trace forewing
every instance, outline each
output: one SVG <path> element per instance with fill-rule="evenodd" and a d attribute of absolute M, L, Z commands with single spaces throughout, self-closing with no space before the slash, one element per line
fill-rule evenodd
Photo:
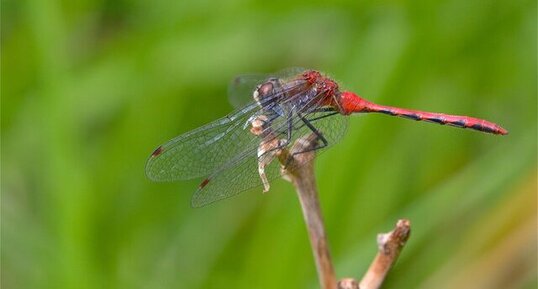
<path fill-rule="evenodd" d="M 284 69 L 275 73 L 267 74 L 257 73 L 259 74 L 250 74 L 240 75 L 234 78 L 230 83 L 228 89 L 228 93 L 229 101 L 233 106 L 235 108 L 239 108 L 253 101 L 253 93 L 259 84 L 263 83 L 272 77 L 282 79 L 287 79 L 294 76 L 300 74 L 306 70 L 305 68 L 297 67 L 290 68 Z"/>
<path fill-rule="evenodd" d="M 219 200 L 225 199 L 236 195 L 246 190 L 257 187 L 262 187 L 262 182 L 258 173 L 258 160 L 256 156 L 256 149 L 246 154 L 231 162 L 215 173 L 204 180 L 198 189 L 194 194 L 191 201 L 192 207 L 201 207 Z M 279 160 L 275 160 L 264 169 L 268 179 L 273 179 L 279 176 Z"/>
<path fill-rule="evenodd" d="M 234 78 L 230 83 L 228 87 L 228 96 L 230 104 L 235 108 L 239 108 L 243 106 L 247 103 L 254 101 L 253 97 L 253 93 L 257 86 L 262 83 L 266 81 L 270 76 L 270 74 L 247 74 L 245 75 L 240 75 Z"/>
<path fill-rule="evenodd" d="M 152 154 L 146 164 L 146 174 L 150 180 L 163 181 L 184 180 L 208 175 L 244 151 L 255 149 L 257 145 L 256 141 L 257 137 L 249 132 L 246 125 L 248 118 L 259 109 L 256 104 L 250 104 L 241 110 L 179 136 L 158 147 Z"/>
<path fill-rule="evenodd" d="M 160 146 L 153 152 L 146 164 L 146 174 L 151 180 L 160 181 L 184 180 L 209 175 L 245 151 L 256 150 L 259 143 L 258 137 L 251 133 L 249 120 L 264 113 L 257 103 L 251 102 L 243 108 L 225 117 L 179 136 Z M 293 90 L 303 83 L 299 83 L 264 98 L 264 106 L 269 107 L 273 106 L 270 102 L 279 100 L 283 94 Z M 299 94 L 288 96 L 287 100 L 292 102 Z"/>
<path fill-rule="evenodd" d="M 258 169 L 259 159 L 257 156 L 257 148 L 249 151 L 245 151 L 235 159 L 224 165 L 203 181 L 198 189 L 193 196 L 191 203 L 193 207 L 201 207 L 207 205 L 216 201 L 228 198 L 255 187 L 261 187 L 263 184 Z M 333 117 L 332 113 L 324 112 L 314 112 L 305 115 L 305 119 L 311 123 L 323 136 L 328 141 L 328 146 L 320 148 L 315 152 L 318 154 L 322 152 L 328 147 L 340 141 L 344 134 L 347 126 L 347 118 L 338 115 Z M 293 130 L 292 134 L 292 138 L 287 147 L 289 149 L 295 142 L 299 138 L 306 137 L 314 132 L 297 116 L 291 118 Z M 280 176 L 280 161 L 276 158 L 265 167 L 266 178 L 270 181 Z M 287 122 L 283 121 L 284 117 L 281 117 L 278 125 L 273 127 L 276 137 L 284 140 L 287 130 Z"/>

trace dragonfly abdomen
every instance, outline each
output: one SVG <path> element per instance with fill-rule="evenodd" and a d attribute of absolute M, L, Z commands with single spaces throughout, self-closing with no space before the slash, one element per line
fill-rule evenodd
<path fill-rule="evenodd" d="M 448 125 L 461 128 L 467 128 L 493 134 L 507 134 L 506 130 L 496 124 L 480 119 L 464 116 L 450 115 L 439 113 L 434 113 L 410 110 L 402 109 L 398 108 L 386 107 L 377 112 L 410 119 L 417 121 L 425 121 L 444 125 Z"/>
<path fill-rule="evenodd" d="M 353 113 L 368 113 L 372 112 L 381 113 L 393 116 L 397 116 L 417 121 L 425 121 L 439 124 L 471 129 L 488 133 L 503 135 L 508 134 L 508 131 L 496 124 L 485 120 L 466 116 L 452 115 L 414 110 L 400 108 L 375 104 L 362 98 L 355 94 L 350 92 L 343 92 L 340 96 L 341 113 L 345 114 L 345 115 Z"/>

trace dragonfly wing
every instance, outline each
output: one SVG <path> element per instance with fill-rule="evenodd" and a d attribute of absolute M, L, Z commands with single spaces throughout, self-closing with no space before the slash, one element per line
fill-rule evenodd
<path fill-rule="evenodd" d="M 259 173 L 259 166 L 260 158 L 265 156 L 257 157 L 257 149 L 251 148 L 213 173 L 212 175 L 202 181 L 200 186 L 193 196 L 191 203 L 192 207 L 201 207 L 210 204 L 214 202 L 234 196 L 244 191 L 257 187 L 261 187 L 263 183 Z M 325 112 L 315 112 L 306 114 L 305 119 L 315 126 L 327 141 L 329 145 L 316 151 L 317 154 L 322 153 L 328 147 L 336 143 L 341 139 L 345 132 L 348 119 L 340 116 L 332 117 L 332 114 Z M 298 138 L 304 137 L 313 133 L 298 116 L 291 119 L 293 128 L 291 141 L 288 144 L 288 148 L 292 146 Z M 276 157 L 264 167 L 265 176 L 269 182 L 281 176 L 281 165 Z M 280 123 L 274 126 L 275 133 L 279 138 L 283 139 L 287 131 L 287 122 L 283 121 L 284 118 L 280 118 Z"/>
<path fill-rule="evenodd" d="M 261 187 L 263 183 L 258 172 L 258 159 L 256 156 L 256 149 L 231 162 L 204 180 L 198 189 L 194 194 L 191 201 L 192 207 L 201 207 L 210 204 L 214 202 L 234 196 L 246 190 L 256 187 Z M 272 180 L 279 176 L 279 165 L 278 160 L 275 160 L 265 167 L 265 173 L 268 179 Z"/>
<path fill-rule="evenodd" d="M 146 173 L 151 180 L 166 181 L 188 179 L 203 176 L 208 176 L 201 184 L 192 199 L 192 206 L 199 207 L 235 195 L 243 191 L 263 184 L 260 174 L 260 162 L 264 164 L 266 179 L 271 180 L 279 176 L 279 163 L 277 159 L 268 162 L 267 154 L 258 155 L 260 143 L 275 141 L 280 145 L 292 146 L 297 139 L 316 133 L 322 140 L 326 140 L 327 146 L 320 146 L 320 150 L 339 141 L 345 132 L 347 119 L 342 117 L 330 117 L 336 112 L 324 110 L 322 95 L 311 96 L 307 102 L 303 102 L 305 95 L 301 88 L 304 82 L 299 82 L 275 94 L 264 98 L 263 109 L 253 102 L 235 113 L 175 138 L 156 149 L 147 162 Z M 270 117 L 269 124 L 260 134 L 250 130 L 251 125 L 254 130 L 253 119 Z M 289 92 L 285 99 L 281 97 Z M 286 140 L 281 144 L 280 140 Z"/>
<path fill-rule="evenodd" d="M 257 86 L 265 82 L 270 78 L 288 79 L 289 78 L 300 74 L 306 70 L 305 68 L 297 67 L 284 69 L 275 73 L 267 74 L 260 73 L 256 74 L 250 74 L 240 75 L 234 78 L 230 83 L 228 89 L 228 94 L 229 102 L 232 104 L 234 108 L 239 108 L 253 101 L 253 93 Z"/>
<path fill-rule="evenodd" d="M 234 113 L 179 136 L 158 147 L 149 158 L 146 165 L 146 174 L 149 179 L 156 181 L 168 181 L 189 179 L 209 175 L 228 162 L 245 151 L 255 150 L 259 144 L 260 139 L 249 131 L 251 118 L 263 114 L 265 109 L 259 107 L 257 103 L 252 101 L 247 105 Z M 265 98 L 265 106 L 272 107 L 271 102 L 279 100 L 283 94 L 296 88 L 300 83 Z M 300 95 L 290 95 L 287 100 L 292 100 Z M 274 123 L 283 122 L 278 119 Z"/>
<path fill-rule="evenodd" d="M 330 112 L 313 112 L 308 114 L 304 117 L 308 121 L 318 130 L 327 141 L 328 145 L 318 150 L 319 153 L 324 152 L 326 148 L 336 144 L 343 138 L 347 129 L 348 121 L 348 117 L 345 117 L 338 114 L 334 115 Z M 302 122 L 298 123 L 300 134 L 306 135 L 312 131 Z"/>
<path fill-rule="evenodd" d="M 228 96 L 230 104 L 235 108 L 239 108 L 243 106 L 247 103 L 254 101 L 253 97 L 253 93 L 257 86 L 262 83 L 266 81 L 271 76 L 268 74 L 247 74 L 235 77 L 230 83 L 228 87 Z"/>
<path fill-rule="evenodd" d="M 257 147 L 257 137 L 249 132 L 245 125 L 251 115 L 257 111 L 258 106 L 254 103 L 234 113 L 179 136 L 158 147 L 148 159 L 145 170 L 149 179 L 156 181 L 169 181 L 190 179 L 208 175 L 226 163 L 235 156 L 242 153 L 242 151 Z"/>

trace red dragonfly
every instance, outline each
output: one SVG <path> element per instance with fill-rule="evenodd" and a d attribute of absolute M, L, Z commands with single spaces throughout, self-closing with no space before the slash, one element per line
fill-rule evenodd
<path fill-rule="evenodd" d="M 269 180 L 280 176 L 281 167 L 278 161 L 273 161 L 280 150 L 289 147 L 299 138 L 314 133 L 319 141 L 315 149 L 320 151 L 339 141 L 344 134 L 348 119 L 337 115 L 346 116 L 355 113 L 379 113 L 406 118 L 417 121 L 425 121 L 462 128 L 467 128 L 487 133 L 504 135 L 509 132 L 495 123 L 471 117 L 419 111 L 375 104 L 352 92 L 340 91 L 338 83 L 317 71 L 295 68 L 269 75 L 239 76 L 231 83 L 229 94 L 236 111 L 222 118 L 183 134 L 159 146 L 150 156 L 146 165 L 146 173 L 149 179 L 156 181 L 170 181 L 191 179 L 200 177 L 204 178 L 192 198 L 192 207 L 200 207 L 227 198 L 254 187 L 263 186 L 266 192 L 269 188 Z"/>

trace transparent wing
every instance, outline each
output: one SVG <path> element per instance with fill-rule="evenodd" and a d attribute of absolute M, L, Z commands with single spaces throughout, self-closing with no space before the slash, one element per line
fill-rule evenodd
<path fill-rule="evenodd" d="M 164 181 L 187 179 L 203 176 L 207 176 L 193 196 L 192 205 L 198 207 L 235 195 L 245 190 L 262 185 L 262 180 L 259 173 L 259 163 L 267 154 L 258 155 L 258 148 L 263 139 L 250 131 L 253 118 L 270 115 L 268 125 L 262 133 L 265 142 L 268 134 L 275 141 L 286 140 L 283 145 L 292 146 L 297 139 L 314 133 L 320 136 L 320 151 L 340 140 L 346 129 L 347 117 L 328 117 L 336 113 L 323 107 L 323 95 L 307 95 L 312 90 L 303 89 L 304 82 L 298 82 L 270 96 L 264 97 L 263 109 L 256 103 L 251 103 L 234 113 L 187 133 L 177 137 L 157 148 L 150 157 L 146 165 L 146 174 L 151 180 Z M 266 179 L 271 180 L 279 176 L 279 162 L 275 159 L 270 162 L 264 162 Z M 296 71 L 287 74 L 297 75 Z M 272 112 L 271 107 L 279 108 Z"/>
<path fill-rule="evenodd" d="M 249 149 L 242 154 L 213 173 L 213 174 L 203 181 L 199 188 L 194 194 L 191 203 L 193 207 L 201 207 L 212 203 L 216 201 L 228 198 L 255 187 L 261 187 L 263 184 L 260 176 L 258 172 L 258 166 L 257 147 Z M 347 127 L 347 118 L 338 115 L 333 117 L 331 112 L 313 112 L 305 114 L 304 118 L 312 124 L 316 129 L 327 141 L 328 146 L 321 147 L 315 152 L 319 154 L 324 151 L 328 147 L 340 141 L 344 134 Z M 292 138 L 287 147 L 292 146 L 298 138 L 312 134 L 313 132 L 298 116 L 292 117 Z M 280 164 L 277 158 L 275 159 L 265 167 L 265 173 L 268 180 L 271 181 L 280 176 Z M 278 138 L 285 138 L 287 130 L 287 122 L 281 122 L 276 130 Z"/>
<path fill-rule="evenodd" d="M 152 154 L 146 164 L 146 176 L 153 181 L 162 181 L 185 180 L 209 175 L 245 151 L 255 151 L 260 141 L 258 137 L 250 132 L 249 119 L 253 116 L 260 115 L 262 110 L 257 103 L 251 102 L 246 106 L 227 116 L 179 136 L 158 147 Z M 267 102 L 279 100 L 280 96 L 295 88 L 291 87 L 287 90 L 283 90 L 267 98 Z M 288 100 L 292 102 L 297 95 L 288 96 Z"/>
<path fill-rule="evenodd" d="M 262 83 L 266 81 L 271 76 L 268 74 L 248 74 L 235 77 L 230 83 L 228 87 L 228 96 L 230 104 L 235 108 L 243 107 L 245 104 L 253 101 L 253 93 L 257 86 Z"/>
<path fill-rule="evenodd" d="M 287 79 L 294 76 L 300 74 L 306 70 L 305 68 L 297 67 L 290 68 L 284 69 L 275 73 L 267 74 L 257 73 L 259 74 L 247 74 L 238 76 L 233 79 L 230 83 L 228 87 L 228 95 L 229 101 L 235 109 L 240 108 L 253 101 L 252 95 L 254 91 L 258 85 L 263 83 L 272 77 L 282 79 Z"/>
<path fill-rule="evenodd" d="M 249 132 L 244 127 L 248 119 L 257 109 L 257 104 L 251 104 L 234 113 L 179 136 L 158 147 L 151 155 L 146 164 L 146 174 L 149 179 L 156 181 L 163 181 L 182 180 L 205 176 L 212 173 L 216 168 L 220 167 L 236 155 L 241 153 L 244 150 L 249 150 L 248 145 L 257 146 L 254 141 L 257 137 Z"/>
<path fill-rule="evenodd" d="M 203 181 L 202 184 L 192 197 L 191 204 L 194 207 L 201 207 L 223 199 L 231 197 L 251 188 L 261 186 L 262 182 L 258 173 L 258 164 L 256 155 L 256 151 L 252 151 L 242 156 L 233 162 L 224 167 L 213 175 Z M 268 165 L 265 169 L 268 178 L 273 179 L 278 176 L 279 168 L 278 161 L 274 161 Z"/>

